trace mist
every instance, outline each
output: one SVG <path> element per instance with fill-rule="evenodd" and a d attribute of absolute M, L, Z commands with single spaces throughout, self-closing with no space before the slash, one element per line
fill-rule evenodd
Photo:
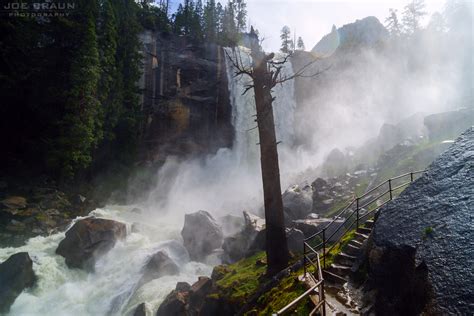
<path fill-rule="evenodd" d="M 443 13 L 444 25 L 430 21 L 427 27 L 410 36 L 392 37 L 388 33 L 374 45 L 366 47 L 350 43 L 338 48 L 331 56 L 321 57 L 314 53 L 306 53 L 317 60 L 306 73 L 323 72 L 314 78 L 300 78 L 274 88 L 274 109 L 279 146 L 280 171 L 283 191 L 294 182 L 309 181 L 314 174 L 309 172 L 321 164 L 332 149 L 356 148 L 378 135 L 381 126 L 386 123 L 395 123 L 416 113 L 428 114 L 463 108 L 472 100 L 472 38 L 472 23 L 471 4 L 460 2 L 459 7 L 447 8 Z M 233 148 L 221 148 L 215 154 L 183 160 L 176 157 L 169 157 L 156 175 L 157 184 L 150 193 L 144 207 L 154 214 L 157 221 L 166 214 L 181 223 L 184 214 L 203 209 L 218 217 L 229 213 L 238 215 L 245 210 L 261 215 L 262 201 L 262 186 L 260 172 L 258 137 L 254 121 L 255 107 L 252 93 L 243 94 L 246 77 L 234 77 L 231 65 L 227 61 L 227 69 L 235 135 Z M 286 67 L 286 71 L 293 73 L 302 64 L 293 57 L 292 64 Z M 247 49 L 240 49 L 241 54 L 250 62 Z"/>

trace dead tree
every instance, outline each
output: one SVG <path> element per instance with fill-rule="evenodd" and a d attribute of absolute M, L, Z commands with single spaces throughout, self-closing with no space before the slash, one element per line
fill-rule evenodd
<path fill-rule="evenodd" d="M 267 275 L 274 275 L 288 266 L 289 254 L 285 230 L 283 204 L 282 199 L 276 136 L 272 104 L 274 99 L 271 94 L 272 88 L 279 84 L 299 76 L 305 77 L 304 73 L 311 63 L 307 65 L 292 76 L 282 76 L 281 71 L 291 55 L 286 56 L 281 60 L 274 60 L 274 54 L 265 54 L 260 45 L 257 35 L 252 28 L 250 33 L 252 65 L 248 68 L 243 64 L 240 54 L 234 51 L 233 56 L 227 55 L 235 70 L 235 76 L 248 75 L 252 80 L 245 88 L 244 94 L 251 89 L 254 90 L 256 110 L 256 119 L 260 140 L 261 166 L 263 186 L 266 229 Z"/>

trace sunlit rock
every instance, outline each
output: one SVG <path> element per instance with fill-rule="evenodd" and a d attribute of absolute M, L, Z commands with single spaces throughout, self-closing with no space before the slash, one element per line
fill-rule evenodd
<path fill-rule="evenodd" d="M 89 270 L 93 270 L 96 258 L 104 254 L 114 247 L 117 241 L 126 237 L 126 225 L 116 221 L 98 218 L 87 218 L 77 221 L 66 233 L 66 237 L 60 243 L 55 252 L 64 257 L 68 267 L 73 268 L 83 268 Z"/>
<path fill-rule="evenodd" d="M 474 181 L 474 128 L 470 128 L 445 152 L 434 161 L 423 176 L 410 185 L 398 198 L 381 209 L 373 231 L 373 244 L 369 252 L 369 288 L 376 290 L 373 308 L 376 313 L 382 315 L 397 314 L 410 315 L 419 314 L 466 315 L 472 312 L 474 292 L 474 256 L 472 244 L 473 237 Z"/>
<path fill-rule="evenodd" d="M 221 228 L 211 215 L 207 212 L 202 210 L 197 212 L 185 215 L 185 219 L 184 226 L 181 232 L 183 239 L 183 243 L 189 253 L 191 260 L 200 261 L 204 260 L 206 256 L 212 253 L 216 249 L 221 247 L 223 240 L 223 233 Z"/>

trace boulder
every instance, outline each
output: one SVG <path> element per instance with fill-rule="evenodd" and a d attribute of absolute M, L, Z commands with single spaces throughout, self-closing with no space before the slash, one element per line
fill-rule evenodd
<path fill-rule="evenodd" d="M 303 242 L 305 237 L 302 231 L 294 228 L 286 228 L 286 233 L 288 248 L 290 252 L 297 253 L 301 253 L 303 250 Z M 266 230 L 263 230 L 258 233 L 253 242 L 249 248 L 247 255 L 251 255 L 259 251 L 265 250 L 266 242 Z"/>
<path fill-rule="evenodd" d="M 10 256 L 7 260 L 0 264 L 0 313 L 6 313 L 9 311 L 10 307 L 23 290 L 34 285 L 36 278 L 32 266 L 32 261 L 27 252 L 21 252 Z"/>
<path fill-rule="evenodd" d="M 293 227 L 303 232 L 304 236 L 307 238 L 321 231 L 325 227 L 334 220 L 331 218 L 318 218 L 314 219 L 310 219 L 298 220 L 292 222 Z M 329 226 L 326 231 L 326 237 L 330 241 L 335 241 L 339 239 L 344 232 L 345 231 L 341 229 L 337 231 L 337 228 L 344 222 L 345 218 L 339 218 L 334 221 L 334 223 Z"/>
<path fill-rule="evenodd" d="M 228 236 L 228 235 L 232 235 L 238 232 L 243 228 L 245 224 L 245 220 L 241 217 L 229 214 L 218 218 L 218 222 L 221 226 L 224 234 Z"/>
<path fill-rule="evenodd" d="M 313 197 L 313 191 L 312 187 L 308 185 L 301 187 L 297 185 L 293 185 L 283 193 L 282 197 L 283 201 L 284 209 L 286 214 L 291 220 L 305 218 L 308 214 L 312 212 L 313 202 L 312 195 Z"/>
<path fill-rule="evenodd" d="M 471 127 L 457 139 L 455 143 L 432 163 L 424 174 L 407 188 L 400 196 L 383 207 L 373 229 L 373 241 L 368 253 L 368 283 L 375 294 L 374 308 L 376 313 L 382 315 L 417 315 L 421 314 L 438 315 L 471 315 L 474 307 L 474 255 L 473 250 L 474 230 L 472 229 L 474 204 L 474 128 Z"/>
<path fill-rule="evenodd" d="M 188 312 L 191 314 L 199 315 L 199 311 L 200 311 L 205 299 L 207 295 L 211 293 L 213 285 L 212 280 L 208 277 L 200 276 L 197 281 L 192 285 L 190 290 Z"/>
<path fill-rule="evenodd" d="M 265 221 L 261 218 L 246 211 L 243 212 L 244 218 L 244 226 L 242 230 L 238 233 L 231 236 L 225 238 L 222 246 L 224 253 L 222 259 L 224 263 L 232 263 L 241 259 L 246 255 L 249 251 L 250 246 L 254 243 L 255 239 L 264 228 L 265 226 Z M 257 242 L 258 245 L 261 242 Z"/>
<path fill-rule="evenodd" d="M 188 301 L 189 291 L 179 291 L 175 289 L 170 293 L 166 297 L 159 307 L 157 311 L 156 316 L 168 316 L 172 315 L 179 316 L 187 316 L 186 306 Z"/>
<path fill-rule="evenodd" d="M 294 254 L 303 252 L 303 245 L 305 237 L 302 231 L 294 228 L 287 228 L 286 232 L 287 238 L 288 249 Z"/>
<path fill-rule="evenodd" d="M 22 209 L 26 207 L 27 206 L 27 202 L 25 198 L 20 196 L 10 196 L 1 201 L 2 204 L 9 209 Z"/>
<path fill-rule="evenodd" d="M 68 267 L 73 268 L 83 268 L 89 270 L 93 270 L 96 258 L 112 249 L 117 241 L 125 238 L 126 234 L 126 225 L 116 221 L 98 218 L 86 218 L 76 222 L 66 233 L 65 238 L 59 244 L 56 253 L 64 257 Z"/>
<path fill-rule="evenodd" d="M 212 253 L 214 249 L 222 247 L 223 237 L 222 229 L 208 212 L 202 210 L 197 212 L 185 215 L 185 221 L 184 226 L 181 232 L 182 238 L 183 236 L 184 245 L 188 251 L 191 259 L 196 261 L 200 261 L 204 260 L 206 256 Z"/>
<path fill-rule="evenodd" d="M 144 303 L 142 303 L 138 305 L 135 310 L 133 316 L 146 316 L 147 314 L 146 304 Z"/>
<path fill-rule="evenodd" d="M 146 264 L 143 269 L 143 275 L 139 282 L 139 286 L 148 282 L 154 279 L 159 278 L 166 275 L 175 275 L 179 273 L 179 268 L 173 260 L 163 251 L 159 251 L 151 256 Z"/>
<path fill-rule="evenodd" d="M 183 282 L 178 282 L 176 288 L 167 296 L 158 309 L 156 316 L 183 315 L 200 315 L 200 312 L 206 298 L 211 292 L 213 288 L 213 283 L 210 278 L 201 276 L 192 286 Z"/>

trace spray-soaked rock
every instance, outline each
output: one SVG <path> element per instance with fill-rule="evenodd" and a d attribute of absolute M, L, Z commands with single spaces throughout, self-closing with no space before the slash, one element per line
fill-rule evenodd
<path fill-rule="evenodd" d="M 373 244 L 369 250 L 369 283 L 375 293 L 374 309 L 378 315 L 416 315 L 420 314 L 439 315 L 470 315 L 474 309 L 474 236 L 473 221 L 474 199 L 474 128 L 470 128 L 445 152 L 436 159 L 422 176 L 408 187 L 399 197 L 381 209 L 373 231 Z"/>
<path fill-rule="evenodd" d="M 313 202 L 312 195 L 313 197 L 313 191 L 312 187 L 308 185 L 301 187 L 297 185 L 294 185 L 288 189 L 284 192 L 282 196 L 285 214 L 292 220 L 297 219 L 305 218 L 308 214 L 312 212 Z"/>
<path fill-rule="evenodd" d="M 188 251 L 191 259 L 197 261 L 201 261 L 214 250 L 221 247 L 223 240 L 223 236 L 222 229 L 214 219 L 208 212 L 201 210 L 197 212 L 185 215 L 185 222 L 181 234 L 183 238 L 184 245 Z"/>
<path fill-rule="evenodd" d="M 183 315 L 202 315 L 201 311 L 207 295 L 210 294 L 213 289 L 213 281 L 207 277 L 201 276 L 191 287 L 188 283 L 179 282 L 174 290 L 167 296 L 158 309 L 156 316 Z"/>
<path fill-rule="evenodd" d="M 159 278 L 166 275 L 175 275 L 179 273 L 179 268 L 173 260 L 163 251 L 159 251 L 151 256 L 146 264 L 143 269 L 143 275 L 139 283 L 141 285 L 146 283 L 154 279 Z"/>
<path fill-rule="evenodd" d="M 32 261 L 27 252 L 22 252 L 13 255 L 0 265 L 0 313 L 7 313 L 10 307 L 23 290 L 34 285 L 36 278 L 32 266 Z"/>
<path fill-rule="evenodd" d="M 125 238 L 126 234 L 126 225 L 116 221 L 98 218 L 88 218 L 77 221 L 66 233 L 66 237 L 60 243 L 55 252 L 66 259 L 67 266 L 71 268 L 84 268 L 90 270 L 94 269 L 95 258 L 104 254 L 114 247 L 115 243 L 119 240 Z"/>
<path fill-rule="evenodd" d="M 244 226 L 241 231 L 231 236 L 225 238 L 222 247 L 224 251 L 224 254 L 222 258 L 223 262 L 228 263 L 232 263 L 241 259 L 248 253 L 250 247 L 253 243 L 259 232 L 265 229 L 265 221 L 261 218 L 246 211 L 243 212 L 244 222 Z"/>

